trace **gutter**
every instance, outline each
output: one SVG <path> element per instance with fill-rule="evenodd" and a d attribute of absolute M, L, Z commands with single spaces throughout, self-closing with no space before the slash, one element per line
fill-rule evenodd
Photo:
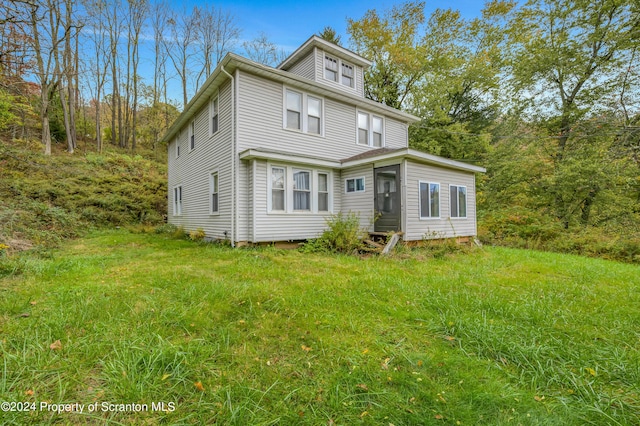
<path fill-rule="evenodd" d="M 235 247 L 235 228 L 236 204 L 236 181 L 235 176 L 236 172 L 235 168 L 236 136 L 236 113 L 235 90 L 235 78 L 225 70 L 224 65 L 221 65 L 221 71 L 231 79 L 231 100 L 232 104 L 231 113 L 232 128 L 231 147 L 231 173 L 232 177 L 231 182 L 231 229 L 230 236 L 231 248 Z"/>

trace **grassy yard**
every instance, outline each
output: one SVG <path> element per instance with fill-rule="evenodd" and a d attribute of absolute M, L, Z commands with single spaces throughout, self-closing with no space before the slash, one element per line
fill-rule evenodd
<path fill-rule="evenodd" d="M 114 231 L 66 243 L 48 259 L 24 259 L 24 274 L 0 279 L 0 401 L 37 403 L 35 412 L 0 411 L 0 423 L 125 424 L 166 424 L 453 425 L 502 424 L 525 425 L 640 424 L 640 267 L 559 254 L 496 248 L 481 249 L 435 259 L 418 250 L 387 259 L 321 255 L 271 249 L 232 249 L 174 239 L 168 236 Z M 81 403 L 85 411 L 59 414 L 47 410 L 64 403 Z"/>

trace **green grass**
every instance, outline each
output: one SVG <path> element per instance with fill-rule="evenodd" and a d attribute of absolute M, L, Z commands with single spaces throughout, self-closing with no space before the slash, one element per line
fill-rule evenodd
<path fill-rule="evenodd" d="M 44 413 L 0 413 L 2 424 L 177 424 L 440 425 L 640 424 L 640 267 L 565 255 L 493 247 L 435 259 L 416 249 L 392 258 L 308 254 L 267 248 L 234 250 L 221 246 L 195 243 L 154 234 L 133 234 L 123 231 L 95 233 L 90 237 L 66 243 L 48 259 L 23 259 L 23 274 L 0 279 L 0 401 L 48 401 L 52 403 L 148 403 L 149 412 Z M 151 402 L 175 403 L 175 411 L 151 411 Z M 48 346 L 60 339 L 60 351 Z"/>

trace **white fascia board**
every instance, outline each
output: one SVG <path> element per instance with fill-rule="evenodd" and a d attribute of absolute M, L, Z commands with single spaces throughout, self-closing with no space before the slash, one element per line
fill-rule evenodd
<path fill-rule="evenodd" d="M 342 168 L 347 168 L 375 162 L 397 158 L 399 159 L 406 158 L 423 163 L 427 163 L 449 168 L 459 170 L 470 172 L 485 173 L 486 169 L 481 167 L 458 161 L 448 159 L 407 148 L 403 150 L 382 154 L 378 156 L 359 159 L 342 163 Z"/>
<path fill-rule="evenodd" d="M 334 161 L 325 159 L 288 154 L 287 153 L 263 151 L 258 149 L 248 149 L 239 154 L 240 160 L 260 159 L 281 162 L 306 165 L 336 169 L 340 169 L 342 164 L 338 161 Z"/>

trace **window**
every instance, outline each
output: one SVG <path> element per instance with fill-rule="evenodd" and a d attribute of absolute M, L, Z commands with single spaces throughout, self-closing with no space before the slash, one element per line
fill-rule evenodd
<path fill-rule="evenodd" d="M 286 92 L 286 128 L 298 130 L 302 130 L 302 123 L 301 116 L 302 106 L 301 108 L 302 100 L 302 94 L 288 90 Z"/>
<path fill-rule="evenodd" d="M 175 188 L 174 186 L 173 201 L 173 215 L 176 216 L 181 215 L 182 211 L 182 186 L 176 186 Z"/>
<path fill-rule="evenodd" d="M 353 66 L 350 65 L 345 63 L 342 63 L 342 84 L 347 86 L 349 87 L 353 87 L 354 85 L 354 73 Z"/>
<path fill-rule="evenodd" d="M 218 172 L 212 172 L 210 175 L 210 195 L 211 193 L 210 202 L 210 213 L 215 214 L 219 213 L 219 183 Z"/>
<path fill-rule="evenodd" d="M 195 148 L 195 121 L 191 121 L 190 125 L 189 126 L 189 132 L 190 150 L 196 149 Z"/>
<path fill-rule="evenodd" d="M 364 145 L 369 145 L 369 114 L 358 112 L 358 143 Z"/>
<path fill-rule="evenodd" d="M 318 173 L 318 211 L 324 212 L 329 211 L 329 188 L 328 184 L 329 180 L 328 178 L 328 174 L 324 173 Z"/>
<path fill-rule="evenodd" d="M 450 185 L 450 217 L 455 218 L 466 218 L 467 214 L 466 209 L 467 204 L 466 199 L 466 187 L 464 186 Z"/>
<path fill-rule="evenodd" d="M 325 78 L 334 82 L 338 82 L 338 61 L 330 56 L 325 56 Z"/>
<path fill-rule="evenodd" d="M 361 178 L 356 178 L 346 179 L 345 183 L 346 191 L 347 193 L 356 192 L 361 192 L 365 191 L 365 178 L 363 177 L 359 177 Z"/>
<path fill-rule="evenodd" d="M 332 174 L 328 171 L 323 171 L 297 168 L 293 166 L 286 166 L 270 165 L 268 169 L 270 174 L 269 179 L 269 188 L 268 211 L 275 213 L 295 213 L 302 214 L 331 212 L 331 200 Z"/>
<path fill-rule="evenodd" d="M 285 89 L 285 106 L 284 127 L 288 129 L 297 130 L 307 133 L 320 135 L 322 132 L 322 118 L 323 110 L 322 99 L 288 89 Z"/>
<path fill-rule="evenodd" d="M 311 175 L 309 171 L 294 170 L 293 177 L 293 209 L 297 211 L 311 211 L 311 184 L 310 179 Z"/>
<path fill-rule="evenodd" d="M 218 98 L 217 96 L 211 100 L 209 112 L 210 114 L 210 137 L 217 132 L 219 127 L 219 115 Z"/>
<path fill-rule="evenodd" d="M 340 59 L 337 59 L 328 55 L 325 55 L 324 66 L 324 77 L 328 80 L 351 88 L 355 88 L 355 79 L 354 66 L 345 62 Z"/>
<path fill-rule="evenodd" d="M 175 152 L 175 157 L 178 158 L 180 157 L 180 145 L 179 136 L 177 136 L 175 140 L 176 145 Z"/>
<path fill-rule="evenodd" d="M 321 110 L 321 100 L 314 98 L 309 96 L 307 102 L 308 125 L 307 126 L 308 133 L 320 134 Z"/>
<path fill-rule="evenodd" d="M 420 182 L 419 185 L 420 215 L 421 218 L 439 218 L 440 216 L 439 206 L 440 192 L 440 184 L 436 183 Z"/>
<path fill-rule="evenodd" d="M 272 211 L 285 211 L 285 169 L 280 167 L 272 167 L 271 172 L 271 201 L 272 199 L 271 208 Z"/>
<path fill-rule="evenodd" d="M 382 118 L 376 116 L 372 116 L 372 145 L 375 147 L 383 147 L 383 132 L 382 128 L 383 128 Z"/>

